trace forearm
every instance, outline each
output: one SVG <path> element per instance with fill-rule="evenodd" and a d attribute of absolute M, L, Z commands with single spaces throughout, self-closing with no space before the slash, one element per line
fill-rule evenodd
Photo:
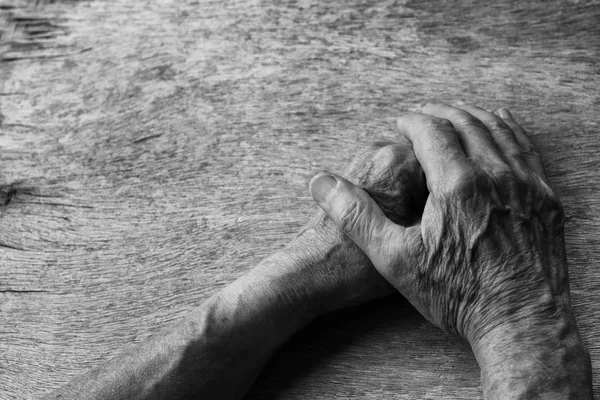
<path fill-rule="evenodd" d="M 390 285 L 375 271 L 367 257 L 326 218 L 319 212 L 288 246 L 265 260 L 247 274 L 221 291 L 182 319 L 176 326 L 167 329 L 75 380 L 54 394 L 51 399 L 111 400 L 130 399 L 179 399 L 188 397 L 234 399 L 242 397 L 272 354 L 292 335 L 321 314 L 388 295 L 392 292 Z"/>
<path fill-rule="evenodd" d="M 149 340 L 80 377 L 53 395 L 54 399 L 178 399 L 191 396 L 202 398 L 240 399 L 248 389 L 267 360 L 282 343 L 317 316 L 317 312 L 311 308 L 312 302 L 303 297 L 308 278 L 298 275 L 289 264 L 298 261 L 290 261 L 289 257 L 278 253 L 265 261 L 255 269 L 208 300 L 204 304 L 187 315 L 177 325 L 154 336 Z"/>
<path fill-rule="evenodd" d="M 527 320 L 508 329 L 499 329 L 491 333 L 474 347 L 474 351 L 481 368 L 482 382 L 485 399 L 559 399 L 564 400 L 568 399 L 579 400 L 592 399 L 591 366 L 589 352 L 581 341 L 573 316 L 565 316 L 539 324 Z"/>

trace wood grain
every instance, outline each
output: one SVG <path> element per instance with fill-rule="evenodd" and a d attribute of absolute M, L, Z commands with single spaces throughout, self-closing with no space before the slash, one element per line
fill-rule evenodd
<path fill-rule="evenodd" d="M 600 271 L 600 148 L 598 118 L 600 107 L 600 4 L 597 0 L 476 2 L 472 1 L 231 1 L 156 1 L 98 0 L 94 1 L 0 2 L 0 31 L 4 32 L 0 50 L 0 339 L 0 399 L 29 399 L 39 397 L 172 321 L 289 241 L 315 208 L 307 192 L 307 181 L 319 170 L 341 171 L 357 147 L 374 140 L 395 138 L 395 117 L 428 101 L 467 101 L 493 109 L 507 105 L 530 132 L 545 160 L 550 178 L 567 209 L 566 236 L 573 299 L 584 340 L 592 352 L 595 390 L 599 393 L 600 345 Z M 465 342 L 435 329 L 398 297 L 324 317 L 300 333 L 276 355 L 247 397 L 265 399 L 471 399 L 481 397 L 477 365 Z M 46 19 L 45 33 L 35 34 L 18 15 Z"/>

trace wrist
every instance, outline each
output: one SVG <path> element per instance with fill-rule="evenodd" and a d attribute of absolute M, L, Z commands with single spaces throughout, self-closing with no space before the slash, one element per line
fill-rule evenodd
<path fill-rule="evenodd" d="M 291 314 L 297 319 L 296 325 L 300 328 L 310 322 L 321 314 L 315 292 L 314 285 L 314 280 L 307 271 L 307 261 L 304 256 L 300 256 L 286 247 L 270 256 L 227 288 L 221 295 L 226 297 L 230 295 L 227 291 L 243 294 L 250 302 L 257 304 L 256 308 L 264 309 L 273 319 L 288 318 Z"/>
<path fill-rule="evenodd" d="M 289 244 L 270 258 L 273 262 L 255 269 L 258 275 L 279 276 L 278 284 L 284 287 L 289 287 L 288 291 L 294 298 L 309 307 L 312 313 L 317 316 L 343 308 L 358 305 L 393 293 L 393 288 L 377 272 L 366 255 L 349 239 L 345 236 L 323 212 L 319 211 Z"/>
<path fill-rule="evenodd" d="M 489 399 L 592 399 L 590 355 L 580 338 L 574 318 L 570 312 L 563 312 L 556 316 L 543 320 L 532 317 L 508 324 L 498 326 L 471 345 L 480 367 L 484 398 Z"/>
<path fill-rule="evenodd" d="M 377 271 L 368 257 L 354 242 L 341 232 L 332 220 L 320 210 L 293 241 L 293 245 L 300 249 L 311 249 L 310 264 L 319 285 L 318 298 L 322 305 L 321 312 L 326 313 L 349 307 L 357 306 L 364 303 L 391 295 L 397 291 Z"/>

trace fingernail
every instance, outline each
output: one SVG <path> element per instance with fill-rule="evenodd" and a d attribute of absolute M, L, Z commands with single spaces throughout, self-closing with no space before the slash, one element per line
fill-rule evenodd
<path fill-rule="evenodd" d="M 505 108 L 500 108 L 499 111 L 499 113 L 502 118 L 506 118 L 513 119 L 513 117 L 509 110 Z"/>
<path fill-rule="evenodd" d="M 312 182 L 310 189 L 314 199 L 318 202 L 322 203 L 326 201 L 329 194 L 337 185 L 337 181 L 334 176 L 328 175 L 322 175 Z"/>

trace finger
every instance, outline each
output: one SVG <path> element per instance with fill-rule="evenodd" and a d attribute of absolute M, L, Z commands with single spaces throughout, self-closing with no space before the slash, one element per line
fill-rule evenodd
<path fill-rule="evenodd" d="M 474 159 L 480 163 L 490 164 L 494 166 L 504 167 L 508 168 L 499 149 L 487 128 L 482 122 L 471 114 L 461 109 L 444 104 L 428 104 L 423 108 L 423 112 L 439 118 L 445 118 L 451 122 L 458 135 L 466 156 Z"/>
<path fill-rule="evenodd" d="M 449 181 L 448 177 L 463 171 L 465 167 L 466 157 L 456 132 L 451 122 L 446 119 L 442 119 L 428 115 L 415 113 L 409 113 L 400 117 L 397 122 L 400 132 L 412 142 L 415 155 L 426 175 L 427 185 L 430 192 L 436 192 L 445 183 Z"/>
<path fill-rule="evenodd" d="M 488 130 L 494 141 L 500 150 L 504 158 L 516 172 L 522 172 L 527 166 L 523 152 L 514 132 L 500 117 L 481 108 L 471 105 L 460 105 L 459 108 L 471 114 L 482 122 Z"/>
<path fill-rule="evenodd" d="M 517 140 L 523 151 L 524 156 L 527 163 L 531 169 L 540 175 L 543 179 L 547 181 L 547 178 L 541 157 L 538 151 L 536 150 L 526 132 L 514 119 L 514 118 L 508 109 L 504 108 L 500 108 L 495 114 L 502 118 L 515 134 Z"/>
<path fill-rule="evenodd" d="M 408 230 L 414 234 L 414 229 L 406 228 L 395 224 L 387 218 L 375 202 L 365 191 L 346 180 L 332 174 L 321 173 L 312 178 L 310 185 L 310 190 L 313 197 L 318 204 L 342 231 L 347 236 L 362 249 L 382 275 L 394 264 L 398 257 L 402 258 L 405 252 L 403 250 L 408 241 Z"/>

